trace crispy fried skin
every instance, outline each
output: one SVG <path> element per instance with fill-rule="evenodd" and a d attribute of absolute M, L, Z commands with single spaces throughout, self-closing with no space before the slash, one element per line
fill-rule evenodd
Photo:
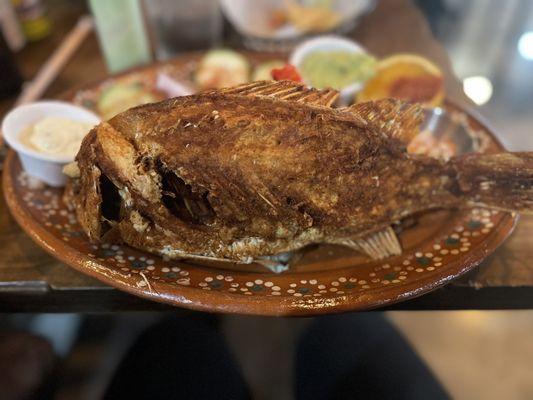
<path fill-rule="evenodd" d="M 401 111 L 397 102 L 371 103 L 359 108 L 335 109 L 320 105 L 269 97 L 215 91 L 133 108 L 95 127 L 87 136 L 76 159 L 82 174 L 67 196 L 76 207 L 78 218 L 85 232 L 94 240 L 121 240 L 135 247 L 171 257 L 195 256 L 221 258 L 248 262 L 254 258 L 299 248 L 310 243 L 340 243 L 377 231 L 410 214 L 436 207 L 453 207 L 464 203 L 467 189 L 459 184 L 457 163 L 410 155 L 405 150 L 405 141 L 394 124 L 416 127 L 420 117 L 413 109 Z M 121 199 L 115 207 L 103 204 Z M 382 105 L 387 105 L 387 113 L 379 113 Z"/>

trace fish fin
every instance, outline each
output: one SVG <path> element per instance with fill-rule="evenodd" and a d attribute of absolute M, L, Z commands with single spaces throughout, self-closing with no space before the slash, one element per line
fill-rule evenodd
<path fill-rule="evenodd" d="M 350 241 L 349 246 L 360 252 L 365 254 L 374 260 L 380 260 L 389 257 L 399 255 L 402 253 L 402 248 L 399 239 L 390 225 L 389 227 L 361 238 Z"/>
<path fill-rule="evenodd" d="M 254 259 L 254 262 L 264 267 L 277 274 L 284 272 L 290 269 L 291 265 L 293 265 L 301 259 L 305 253 L 305 249 L 300 249 L 296 250 L 279 253 L 274 255 L 260 257 Z"/>
<path fill-rule="evenodd" d="M 516 152 L 514 153 L 504 153 L 488 154 L 470 153 L 455 157 L 450 161 L 456 171 L 457 177 L 457 195 L 466 197 L 471 205 L 508 211 L 515 211 L 524 214 L 533 215 L 533 152 Z"/>
<path fill-rule="evenodd" d="M 419 132 L 419 128 L 424 118 L 421 106 L 417 104 L 412 104 L 389 98 L 387 99 L 358 103 L 340 110 L 351 113 L 364 121 L 367 125 L 389 137 L 394 138 L 407 145 Z"/>
<path fill-rule="evenodd" d="M 289 264 L 275 260 L 265 257 L 266 258 L 262 258 L 254 259 L 254 262 L 260 265 L 274 273 L 278 274 L 287 271 L 289 268 Z"/>
<path fill-rule="evenodd" d="M 312 105 L 330 107 L 339 96 L 339 92 L 333 89 L 326 89 L 320 90 L 306 87 L 305 85 L 294 81 L 282 80 L 284 81 L 258 81 L 220 90 L 217 92 L 226 94 L 263 97 L 269 97 L 287 101 L 296 102 Z"/>

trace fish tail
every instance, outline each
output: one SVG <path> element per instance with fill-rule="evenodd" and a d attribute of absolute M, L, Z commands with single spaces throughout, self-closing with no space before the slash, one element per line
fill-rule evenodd
<path fill-rule="evenodd" d="M 459 191 L 468 198 L 473 205 L 510 211 L 515 211 L 525 214 L 533 214 L 533 152 L 517 152 L 515 153 L 483 154 L 469 154 L 457 157 L 452 161 L 455 165 L 457 172 Z"/>

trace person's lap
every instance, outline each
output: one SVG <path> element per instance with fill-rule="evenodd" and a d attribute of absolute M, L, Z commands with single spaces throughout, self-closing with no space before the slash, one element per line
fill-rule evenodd
<path fill-rule="evenodd" d="M 124 398 L 129 400 L 140 399 L 163 400 L 178 399 L 250 399 L 249 391 L 236 362 L 222 336 L 210 321 L 201 317 L 176 317 L 157 324 L 149 329 L 140 336 L 119 366 L 104 398 L 112 400 Z"/>
<path fill-rule="evenodd" d="M 297 397 L 303 399 L 442 399 L 449 397 L 428 368 L 396 329 L 381 313 L 369 313 L 349 314 L 317 318 L 301 338 L 297 351 L 296 360 L 297 377 L 296 388 Z"/>
<path fill-rule="evenodd" d="M 302 336 L 298 344 L 296 354 L 295 392 L 298 399 L 348 399 L 352 398 L 375 399 L 439 399 L 448 398 L 445 391 L 426 366 L 392 325 L 379 313 L 361 313 L 316 318 Z M 223 337 L 209 319 L 196 316 L 169 319 L 150 328 L 138 339 L 119 366 L 106 394 L 107 399 L 125 398 L 132 399 L 210 399 L 246 399 L 252 397 L 238 366 Z"/>

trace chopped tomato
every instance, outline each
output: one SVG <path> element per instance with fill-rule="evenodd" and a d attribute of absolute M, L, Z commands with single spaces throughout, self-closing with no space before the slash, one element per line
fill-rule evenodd
<path fill-rule="evenodd" d="M 281 68 L 276 68 L 272 69 L 271 74 L 273 79 L 277 81 L 282 80 L 290 80 L 298 82 L 302 82 L 302 78 L 298 71 L 297 71 L 296 67 L 290 64 L 287 64 Z"/>

